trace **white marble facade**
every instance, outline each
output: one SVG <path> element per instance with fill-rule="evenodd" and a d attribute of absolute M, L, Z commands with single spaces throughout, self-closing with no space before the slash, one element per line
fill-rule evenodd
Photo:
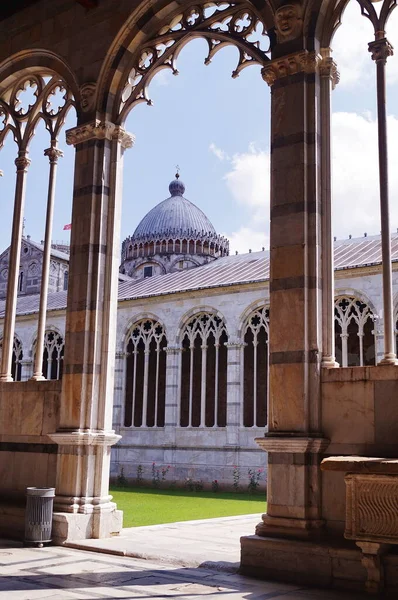
<path fill-rule="evenodd" d="M 122 472 L 129 480 L 135 480 L 141 464 L 145 480 L 152 480 L 152 465 L 155 461 L 155 469 L 170 466 L 166 477 L 169 482 L 176 480 L 181 484 L 188 478 L 210 485 L 216 479 L 220 485 L 232 485 L 234 467 L 238 467 L 241 487 L 248 485 L 248 469 L 264 469 L 264 455 L 253 439 L 264 434 L 264 423 L 245 422 L 244 409 L 244 385 L 248 375 L 244 369 L 245 324 L 252 313 L 269 306 L 269 288 L 266 276 L 267 252 L 260 252 L 244 255 L 225 257 L 193 270 L 131 282 L 124 278 L 120 283 L 117 322 L 117 347 L 114 390 L 113 424 L 116 432 L 122 435 L 122 439 L 112 450 L 111 475 L 115 479 Z M 226 414 L 222 423 L 181 423 L 182 386 L 189 378 L 187 367 L 183 368 L 183 352 L 190 352 L 183 345 L 184 327 L 198 314 L 214 315 L 223 321 L 227 337 L 226 346 L 226 378 L 223 384 L 225 388 Z M 161 324 L 165 338 L 159 352 L 166 355 L 164 362 L 165 377 L 157 383 L 164 396 L 164 416 L 162 422 L 134 422 L 134 416 L 126 426 L 126 400 L 132 392 L 126 388 L 133 367 L 127 361 L 129 335 L 136 324 L 145 320 Z M 337 299 L 344 297 L 358 300 L 368 308 L 373 318 L 369 327 L 375 345 L 376 363 L 382 356 L 382 305 L 380 264 L 368 266 L 353 266 L 337 270 L 335 276 L 335 294 Z M 20 314 L 26 310 L 26 305 L 20 305 L 16 328 L 16 335 L 22 348 L 21 379 L 26 380 L 32 376 L 37 320 L 34 304 L 30 303 L 31 314 Z M 48 311 L 46 331 L 65 337 L 65 293 L 51 294 L 53 310 Z M 351 333 L 351 343 L 356 344 L 361 332 L 357 329 Z M 398 272 L 394 270 L 394 291 L 398 294 Z M 359 365 L 359 350 L 354 349 L 355 364 Z M 256 402 L 267 403 L 266 396 L 262 395 Z M 266 474 L 263 470 L 260 481 L 265 484 Z M 148 383 L 151 386 L 151 374 L 149 370 Z"/>

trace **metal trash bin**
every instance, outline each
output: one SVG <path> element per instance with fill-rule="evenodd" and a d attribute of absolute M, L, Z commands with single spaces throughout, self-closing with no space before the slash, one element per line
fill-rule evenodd
<path fill-rule="evenodd" d="M 55 493 L 55 488 L 46 488 L 28 487 L 26 490 L 27 499 L 25 517 L 25 543 L 28 545 L 36 545 L 42 548 L 44 543 L 51 542 L 52 519 L 53 509 L 53 504 Z"/>

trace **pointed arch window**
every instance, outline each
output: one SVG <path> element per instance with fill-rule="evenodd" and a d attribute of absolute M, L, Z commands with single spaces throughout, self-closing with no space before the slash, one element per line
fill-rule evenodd
<path fill-rule="evenodd" d="M 342 367 L 375 365 L 375 316 L 369 305 L 359 299 L 352 296 L 341 296 L 336 299 L 335 304 L 335 336 L 336 360 Z"/>
<path fill-rule="evenodd" d="M 11 374 L 13 381 L 22 381 L 22 369 L 23 351 L 22 344 L 18 337 L 14 335 L 11 369 Z M 2 353 L 3 345 L 3 341 L 1 338 L 0 343 L 0 360 Z"/>
<path fill-rule="evenodd" d="M 180 427 L 226 427 L 227 398 L 226 394 L 227 382 L 227 345 L 228 337 L 224 320 L 213 314 L 203 312 L 191 318 L 184 327 L 182 335 L 182 345 L 183 349 L 182 358 L 181 385 Z"/>
<path fill-rule="evenodd" d="M 18 291 L 21 292 L 23 291 L 24 278 L 24 274 L 23 271 L 20 271 L 18 282 Z"/>
<path fill-rule="evenodd" d="M 133 325 L 127 337 L 126 346 L 125 411 L 123 424 L 127 427 L 163 427 L 165 420 L 165 390 L 166 368 L 166 355 L 164 351 L 167 341 L 163 326 L 157 321 L 149 319 L 143 319 Z"/>
<path fill-rule="evenodd" d="M 42 372 L 45 379 L 50 380 L 58 380 L 62 379 L 63 370 L 64 348 L 65 345 L 63 336 L 56 331 L 49 330 L 45 332 L 44 338 L 43 353 Z M 36 357 L 36 348 L 34 354 Z"/>
<path fill-rule="evenodd" d="M 244 332 L 244 340 L 245 344 L 243 352 L 243 412 L 242 419 L 244 427 L 264 427 L 267 423 L 268 381 L 269 357 L 269 348 L 268 344 L 269 334 L 269 309 L 265 307 L 254 310 L 246 321 Z"/>

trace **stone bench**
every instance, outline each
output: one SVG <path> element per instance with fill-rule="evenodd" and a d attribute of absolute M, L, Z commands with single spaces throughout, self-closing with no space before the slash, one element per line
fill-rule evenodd
<path fill-rule="evenodd" d="M 367 572 L 367 579 L 366 588 L 369 593 L 379 593 L 384 587 L 383 565 L 381 557 L 393 545 L 398 544 L 398 459 L 373 458 L 354 456 L 338 456 L 324 459 L 321 464 L 321 469 L 325 471 L 341 471 L 346 472 L 345 478 L 346 490 L 346 504 L 345 537 L 354 540 L 362 552 L 362 563 Z"/>

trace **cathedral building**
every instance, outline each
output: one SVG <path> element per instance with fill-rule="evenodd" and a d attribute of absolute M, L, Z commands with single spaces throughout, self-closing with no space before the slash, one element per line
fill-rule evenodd
<path fill-rule="evenodd" d="M 185 187 L 178 175 L 169 185 L 170 196 L 150 210 L 122 245 L 117 323 L 117 338 L 113 412 L 113 427 L 123 437 L 112 449 L 111 476 L 116 479 L 121 473 L 132 482 L 142 468 L 144 479 L 151 480 L 152 464 L 169 467 L 168 478 L 182 484 L 190 478 L 209 486 L 216 479 L 221 485 L 232 486 L 234 471 L 239 470 L 242 486 L 247 485 L 249 469 L 264 469 L 262 452 L 254 441 L 267 428 L 268 412 L 269 258 L 267 250 L 230 256 L 228 240 L 217 234 L 213 225 L 201 210 L 183 196 Z M 336 358 L 341 367 L 374 365 L 384 353 L 382 345 L 380 243 L 379 235 L 335 242 L 335 324 Z M 15 379 L 29 380 L 33 373 L 39 304 L 38 288 L 43 247 L 26 237 L 22 245 L 21 268 L 23 285 L 19 293 L 12 371 Z M 61 379 L 63 370 L 68 255 L 53 248 L 51 262 L 51 278 L 42 371 L 47 379 Z M 6 250 L 1 256 L 2 274 L 6 272 L 8 255 Z M 398 235 L 393 235 L 394 260 L 398 260 Z M 6 303 L 0 300 L 0 328 Z M 36 279 L 29 278 L 34 264 L 37 269 Z M 263 470 L 260 483 L 266 486 L 266 474 Z M 398 292 L 398 280 L 394 269 L 394 285 Z"/>

